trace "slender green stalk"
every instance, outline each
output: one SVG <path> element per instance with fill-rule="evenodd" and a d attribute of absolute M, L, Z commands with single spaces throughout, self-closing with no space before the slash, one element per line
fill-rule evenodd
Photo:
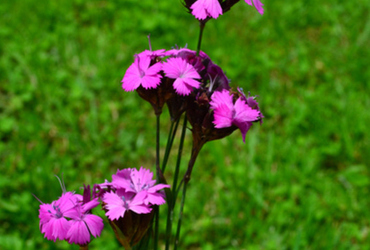
<path fill-rule="evenodd" d="M 181 202 L 180 212 L 177 227 L 176 237 L 175 239 L 174 250 L 178 250 L 177 249 L 179 243 L 179 240 L 181 225 L 183 214 L 183 210 L 185 202 L 185 198 L 186 194 L 187 183 L 185 183 L 183 187 L 183 192 Z"/>
<path fill-rule="evenodd" d="M 177 159 L 176 166 L 173 183 L 172 188 L 173 186 L 173 191 L 175 191 L 176 191 L 180 167 L 181 159 L 185 137 L 187 125 L 187 118 L 186 114 L 185 114 L 183 126 L 181 135 L 180 142 Z M 173 192 L 173 196 L 172 199 L 175 203 L 175 201 L 177 197 L 177 193 L 175 192 Z M 173 208 L 175 204 L 174 202 L 173 206 Z"/>
<path fill-rule="evenodd" d="M 174 177 L 172 188 L 173 189 L 171 190 L 176 191 L 176 189 L 178 178 L 180 166 L 183 147 L 186 132 L 187 120 L 186 114 L 185 114 L 183 126 L 181 135 L 180 142 L 177 159 Z M 173 192 L 171 202 L 168 206 L 167 222 L 166 229 L 166 245 L 165 250 L 169 250 L 169 244 L 170 246 L 172 227 L 174 210 L 177 194 Z"/>
<path fill-rule="evenodd" d="M 157 183 L 159 183 L 161 178 L 160 179 L 161 174 L 160 165 L 160 120 L 160 114 L 157 114 L 156 117 L 156 177 Z M 159 208 L 158 205 L 155 211 L 155 221 L 154 232 L 153 249 L 156 250 L 158 249 L 159 226 Z"/>
<path fill-rule="evenodd" d="M 203 33 L 203 32 L 206 22 L 202 20 L 199 21 L 200 27 L 200 31 L 198 39 L 198 42 L 196 55 L 199 56 L 199 53 L 201 48 L 201 44 Z"/>
<path fill-rule="evenodd" d="M 83 245 L 81 246 L 80 244 L 79 250 L 88 250 L 88 244 L 87 245 Z"/>
<path fill-rule="evenodd" d="M 160 114 L 158 115 L 156 115 L 156 175 L 157 183 L 159 183 L 160 179 L 160 171 L 161 173 L 160 166 Z"/>
<path fill-rule="evenodd" d="M 178 189 L 173 191 L 173 196 L 176 197 L 181 186 L 183 183 L 183 190 L 181 204 L 178 222 L 174 249 L 176 250 L 178 246 L 180 234 L 181 225 L 182 221 L 184 204 L 185 204 L 185 199 L 187 186 L 190 180 L 191 173 L 198 155 L 202 147 L 205 143 L 207 141 L 203 140 L 201 140 L 197 142 L 193 141 L 193 145 L 191 157 L 188 164 L 188 168 L 186 173 L 185 173 L 184 177 L 179 185 Z"/>
<path fill-rule="evenodd" d="M 180 119 L 178 119 L 175 121 L 171 120 L 171 122 L 169 134 L 166 146 L 166 148 L 162 164 L 162 173 L 164 173 L 168 160 L 173 143 L 177 130 L 177 129 L 179 122 Z"/>

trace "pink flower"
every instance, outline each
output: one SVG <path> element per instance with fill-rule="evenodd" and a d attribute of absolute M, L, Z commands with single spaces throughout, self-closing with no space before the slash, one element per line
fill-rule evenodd
<path fill-rule="evenodd" d="M 173 84 L 173 86 L 177 93 L 181 95 L 186 95 L 190 94 L 193 88 L 199 88 L 200 82 L 193 79 L 201 78 L 200 76 L 193 66 L 185 61 L 184 59 L 180 58 L 170 58 L 166 60 L 168 61 L 163 63 L 163 70 L 168 78 L 176 79 Z"/>
<path fill-rule="evenodd" d="M 101 233 L 104 226 L 103 219 L 96 215 L 88 213 L 90 210 L 100 204 L 97 198 L 88 202 L 83 205 L 79 204 L 76 207 L 68 216 L 72 219 L 70 222 L 71 226 L 67 233 L 67 239 L 70 244 L 74 243 L 80 245 L 84 245 L 90 242 L 90 233 L 95 237 L 99 237 Z"/>
<path fill-rule="evenodd" d="M 55 241 L 58 239 L 63 240 L 67 238 L 67 233 L 71 225 L 69 221 L 65 218 L 69 212 L 74 208 L 77 201 L 77 197 L 71 192 L 67 192 L 62 194 L 62 195 L 58 200 L 54 201 L 50 204 L 41 204 L 39 211 L 40 225 L 40 229 L 47 239 Z"/>
<path fill-rule="evenodd" d="M 105 207 L 108 211 L 106 214 L 110 220 L 117 220 L 121 217 L 124 217 L 126 211 L 130 210 L 138 214 L 145 214 L 150 213 L 151 209 L 147 205 L 143 203 L 146 197 L 146 192 L 141 192 L 134 196 L 130 195 L 120 188 L 116 193 L 112 192 L 105 193 L 102 201 L 106 203 Z"/>
<path fill-rule="evenodd" d="M 243 138 L 243 142 L 245 142 L 245 137 L 247 132 L 252 124 L 252 121 L 257 121 L 260 117 L 260 112 L 251 108 L 242 98 L 238 98 L 234 105 L 233 100 L 233 95 L 230 95 L 228 90 L 221 91 L 217 91 L 212 94 L 210 104 L 212 109 L 214 110 L 214 122 L 215 128 L 224 128 L 229 127 L 233 125 L 237 126 L 240 130 L 242 134 Z"/>
<path fill-rule="evenodd" d="M 70 192 L 66 192 L 64 183 L 58 178 L 61 184 L 62 189 L 64 193 L 62 195 L 58 200 L 54 201 L 50 204 L 44 204 L 35 196 L 41 203 L 39 211 L 40 225 L 40 229 L 47 239 L 55 241 L 56 239 L 63 240 L 68 240 L 69 243 L 75 243 L 80 245 L 84 245 L 90 242 L 90 233 L 95 237 L 99 236 L 103 228 L 103 221 L 100 217 L 91 214 L 91 209 L 100 204 L 97 197 L 91 201 L 90 187 L 84 185 L 84 196 Z"/>
<path fill-rule="evenodd" d="M 258 12 L 262 15 L 263 15 L 264 11 L 262 6 L 264 5 L 258 0 L 253 0 L 253 3 Z M 248 5 L 252 6 L 252 0 L 245 0 L 245 1 Z"/>
<path fill-rule="evenodd" d="M 146 89 L 152 88 L 156 88 L 160 83 L 162 76 L 158 73 L 162 70 L 162 65 L 160 62 L 154 64 L 150 66 L 152 53 L 144 52 L 136 56 L 134 63 L 128 68 L 123 78 L 122 83 L 122 88 L 127 91 L 131 91 L 137 89 L 140 85 Z"/>
<path fill-rule="evenodd" d="M 206 19 L 207 17 L 218 18 L 219 15 L 222 15 L 222 9 L 220 4 L 218 0 L 198 0 L 192 4 L 190 8 L 192 11 L 192 13 L 197 19 L 202 20 Z"/>
<path fill-rule="evenodd" d="M 146 192 L 146 197 L 144 200 L 145 204 L 161 205 L 165 203 L 165 201 L 162 193 L 158 191 L 164 188 L 169 188 L 170 186 L 165 184 L 161 184 L 155 185 L 156 181 L 153 178 L 153 173 L 149 170 L 142 167 L 141 166 L 140 170 L 134 169 L 128 169 L 118 170 L 116 174 L 112 176 L 112 184 L 115 188 L 119 189 L 121 188 L 128 192 L 137 194 L 141 192 Z"/>

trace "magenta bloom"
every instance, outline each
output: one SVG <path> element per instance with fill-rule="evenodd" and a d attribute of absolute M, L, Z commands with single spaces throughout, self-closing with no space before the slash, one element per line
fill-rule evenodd
<path fill-rule="evenodd" d="M 201 77 L 192 65 L 188 63 L 182 58 L 170 58 L 165 62 L 163 64 L 163 70 L 168 78 L 176 79 L 173 84 L 173 86 L 177 93 L 181 95 L 189 95 L 194 88 L 199 88 L 200 82 L 193 79 L 200 79 Z"/>
<path fill-rule="evenodd" d="M 238 98 L 234 105 L 233 100 L 233 95 L 230 95 L 228 90 L 224 90 L 220 92 L 218 91 L 213 93 L 210 104 L 212 109 L 214 110 L 214 120 L 213 122 L 216 128 L 224 128 L 229 127 L 233 125 L 237 126 L 240 130 L 242 134 L 243 138 L 243 142 L 245 142 L 245 137 L 247 132 L 252 124 L 251 121 L 257 121 L 260 117 L 260 112 L 257 110 L 251 108 L 242 98 Z"/>
<path fill-rule="evenodd" d="M 39 211 L 40 225 L 40 229 L 47 239 L 55 241 L 56 239 L 63 240 L 68 240 L 69 243 L 75 243 L 80 245 L 84 245 L 90 242 L 90 233 L 95 237 L 100 236 L 103 226 L 103 221 L 100 217 L 91 214 L 90 210 L 100 204 L 97 197 L 91 200 L 90 187 L 88 186 L 84 186 L 84 196 L 70 192 L 66 192 L 64 184 L 59 180 L 61 184 L 63 192 L 64 192 L 60 198 L 50 204 L 45 204 L 40 201 L 41 203 Z"/>
<path fill-rule="evenodd" d="M 153 173 L 149 170 L 142 167 L 141 166 L 140 170 L 134 169 L 136 168 L 130 169 L 117 170 L 116 174 L 112 176 L 112 185 L 118 189 L 122 188 L 127 192 L 129 192 L 137 194 L 141 192 L 145 192 L 147 196 L 144 200 L 145 204 L 161 205 L 165 203 L 164 196 L 163 198 L 163 193 L 159 192 L 158 191 L 164 188 L 169 188 L 171 185 L 161 184 L 155 185 L 156 181 L 153 178 Z"/>
<path fill-rule="evenodd" d="M 264 5 L 258 0 L 253 0 L 253 3 L 258 12 L 262 15 L 263 15 L 264 11 L 262 6 Z M 245 1 L 248 5 L 252 6 L 252 0 L 245 0 Z"/>
<path fill-rule="evenodd" d="M 211 17 L 217 19 L 219 15 L 222 15 L 222 9 L 220 4 L 218 0 L 198 0 L 192 4 L 190 8 L 192 11 L 192 13 L 197 19 L 202 20 L 206 19 L 207 17 Z"/>
<path fill-rule="evenodd" d="M 67 236 L 68 241 L 70 244 L 74 243 L 80 245 L 84 245 L 90 242 L 90 233 L 95 237 L 99 237 L 101 233 L 104 226 L 103 219 L 96 215 L 91 214 L 87 213 L 93 208 L 100 204 L 97 198 L 88 202 L 83 205 L 77 205 L 76 208 L 69 213 L 69 217 L 73 220 L 69 221 L 71 225 L 68 231 Z"/>
<path fill-rule="evenodd" d="M 146 197 L 146 192 L 141 192 L 134 196 L 130 195 L 120 188 L 116 193 L 112 192 L 105 193 L 103 197 L 103 202 L 106 203 L 105 207 L 108 211 L 106 214 L 110 220 L 117 220 L 121 217 L 124 217 L 126 211 L 130 210 L 138 214 L 145 214 L 150 213 L 151 209 L 147 205 L 143 203 Z"/>
<path fill-rule="evenodd" d="M 162 77 L 159 73 L 162 68 L 162 63 L 156 63 L 150 66 L 152 53 L 144 52 L 136 56 L 134 63 L 128 68 L 123 78 L 122 83 L 122 88 L 127 91 L 131 91 L 137 89 L 140 85 L 146 89 L 152 88 L 156 88 L 160 83 Z"/>
<path fill-rule="evenodd" d="M 69 221 L 65 218 L 67 213 L 72 210 L 75 206 L 77 200 L 72 192 L 67 192 L 62 194 L 62 196 L 58 200 L 54 201 L 50 204 L 41 204 L 39 211 L 40 225 L 40 229 L 47 239 L 55 241 L 58 239 L 63 240 L 67 238 L 67 233 L 71 225 Z"/>

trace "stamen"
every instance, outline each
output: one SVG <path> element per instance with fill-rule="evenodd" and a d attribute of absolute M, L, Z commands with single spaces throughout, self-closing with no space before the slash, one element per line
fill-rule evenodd
<path fill-rule="evenodd" d="M 218 76 L 217 74 L 216 76 L 213 80 L 210 75 L 211 74 L 208 74 L 210 81 L 209 90 L 207 91 L 211 92 Z"/>
<path fill-rule="evenodd" d="M 151 41 L 150 38 L 150 34 L 146 37 L 148 38 L 149 46 L 150 51 L 152 51 Z"/>

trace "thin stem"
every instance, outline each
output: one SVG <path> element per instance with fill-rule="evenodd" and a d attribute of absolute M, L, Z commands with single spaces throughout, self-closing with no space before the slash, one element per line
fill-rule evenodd
<path fill-rule="evenodd" d="M 80 245 L 79 250 L 88 250 L 88 244 L 84 245 Z"/>
<path fill-rule="evenodd" d="M 166 148 L 163 159 L 162 164 L 162 169 L 161 167 L 162 173 L 164 173 L 165 169 L 168 159 L 171 147 L 172 147 L 171 143 L 173 134 L 172 136 L 174 126 L 174 122 L 175 121 L 171 120 L 170 129 L 168 136 L 167 142 L 166 144 Z"/>
<path fill-rule="evenodd" d="M 176 191 L 176 189 L 178 178 L 180 166 L 183 147 L 186 132 L 187 120 L 186 114 L 185 114 L 183 126 L 181 134 L 180 143 L 178 151 L 178 153 L 176 165 L 172 189 L 174 191 Z M 168 206 L 167 222 L 166 229 L 166 245 L 165 249 L 168 250 L 170 242 L 172 229 L 173 217 L 174 209 L 176 201 L 177 194 L 173 193 L 171 194 L 173 194 L 170 205 L 169 203 Z"/>
<path fill-rule="evenodd" d="M 177 129 L 179 122 L 180 119 L 178 119 L 175 121 L 171 120 L 171 122 L 169 134 L 168 139 L 164 156 L 162 164 L 162 174 L 164 173 L 168 160 L 169 156 L 173 143 L 177 130 Z"/>
<path fill-rule="evenodd" d="M 160 171 L 161 173 L 160 166 L 160 115 L 156 115 L 156 175 L 157 183 L 159 183 L 160 179 Z"/>
<path fill-rule="evenodd" d="M 156 177 L 157 183 L 160 183 L 161 177 L 160 179 L 161 174 L 160 165 L 160 158 L 159 160 L 160 154 L 160 114 L 157 114 L 156 117 Z M 155 221 L 154 232 L 153 249 L 156 250 L 158 249 L 159 226 L 159 208 L 158 206 L 155 212 Z"/>
<path fill-rule="evenodd" d="M 188 164 L 188 168 L 186 173 L 185 173 L 184 177 L 179 185 L 178 189 L 173 192 L 174 197 L 176 197 L 181 186 L 183 183 L 183 191 L 180 210 L 178 222 L 174 249 L 176 250 L 178 246 L 179 242 L 180 233 L 183 214 L 183 208 L 184 208 L 186 192 L 187 186 L 190 180 L 191 173 L 198 155 L 202 147 L 205 143 L 207 141 L 203 140 L 201 140 L 197 142 L 193 140 L 193 147 L 191 157 Z"/>
<path fill-rule="evenodd" d="M 159 231 L 159 208 L 160 210 L 159 206 L 156 206 L 155 211 L 155 222 L 154 235 L 154 239 L 153 243 L 154 245 L 153 249 L 156 250 L 158 249 L 158 245 Z"/>
<path fill-rule="evenodd" d="M 181 135 L 179 148 L 178 152 L 178 156 L 176 164 L 176 166 L 173 183 L 172 188 L 173 186 L 173 191 L 176 191 L 177 187 L 178 178 L 180 167 L 182 153 L 185 136 L 186 132 L 187 122 L 187 118 L 186 114 L 185 114 L 183 126 Z M 173 192 L 173 197 L 172 199 L 174 203 L 173 202 L 173 207 L 174 207 L 177 194 L 176 192 Z"/>
<path fill-rule="evenodd" d="M 183 191 L 181 203 L 179 218 L 177 228 L 176 236 L 175 241 L 174 250 L 177 250 L 178 245 L 179 241 L 180 232 L 182 219 L 183 215 L 183 210 L 185 202 L 185 198 L 186 194 L 187 183 L 185 183 L 185 185 L 183 187 Z"/>
<path fill-rule="evenodd" d="M 199 56 L 199 51 L 200 53 L 202 39 L 204 27 L 205 27 L 206 21 L 202 20 L 199 21 L 200 26 L 200 30 L 199 35 L 198 42 L 196 55 Z"/>

